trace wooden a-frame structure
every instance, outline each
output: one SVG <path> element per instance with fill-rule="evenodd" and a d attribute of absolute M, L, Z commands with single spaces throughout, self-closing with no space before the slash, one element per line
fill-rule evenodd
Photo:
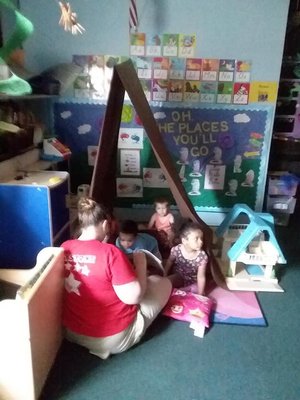
<path fill-rule="evenodd" d="M 212 252 L 213 231 L 198 215 L 195 211 L 187 195 L 171 158 L 166 148 L 155 120 L 131 60 L 130 59 L 114 67 L 109 96 L 101 133 L 99 140 L 98 149 L 91 184 L 90 195 L 97 201 L 103 204 L 110 209 L 113 210 L 113 202 L 116 195 L 117 151 L 118 137 L 125 92 L 125 89 L 141 121 L 146 132 L 158 162 L 169 184 L 170 189 L 176 202 L 182 217 L 188 218 L 200 224 L 204 234 L 204 248 L 209 257 L 210 268 L 213 278 L 218 285 L 222 287 L 227 288 L 224 276 L 221 271 L 219 265 Z"/>

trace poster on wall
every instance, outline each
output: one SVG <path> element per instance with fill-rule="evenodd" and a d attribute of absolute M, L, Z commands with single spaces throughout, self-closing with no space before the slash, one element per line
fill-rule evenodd
<path fill-rule="evenodd" d="M 196 211 L 226 211 L 237 203 L 244 203 L 259 212 L 262 207 L 271 135 L 271 127 L 272 105 L 249 106 L 217 105 L 207 107 L 195 105 L 176 107 L 174 103 L 167 103 L 163 106 L 153 106 L 152 111 L 167 149 L 174 163 L 177 172 Z M 116 186 L 117 194 L 115 201 L 115 207 L 138 207 L 152 208 L 154 199 L 159 196 L 172 197 L 168 184 L 156 158 L 140 118 L 131 104 L 124 104 L 119 134 L 118 151 L 119 166 Z M 70 161 L 72 190 L 80 184 L 90 182 L 96 148 L 105 111 L 105 105 L 82 103 L 56 103 L 54 116 L 56 133 L 72 150 L 72 157 Z"/>
<path fill-rule="evenodd" d="M 120 171 L 121 175 L 132 175 L 139 176 L 140 174 L 140 153 L 138 150 L 124 149 L 125 150 L 120 150 Z"/>
<path fill-rule="evenodd" d="M 143 183 L 144 187 L 155 188 L 167 188 L 170 186 L 169 185 L 165 176 L 161 168 L 143 168 Z"/>
<path fill-rule="evenodd" d="M 233 105 L 215 108 L 174 108 L 162 107 L 152 108 L 157 123 L 167 148 L 176 165 L 177 171 L 191 201 L 197 211 L 209 208 L 225 209 L 230 208 L 236 203 L 245 203 L 255 210 L 261 208 L 263 188 L 261 184 L 265 171 L 270 137 L 269 126 L 269 109 L 257 109 L 249 107 L 235 109 Z"/>
<path fill-rule="evenodd" d="M 143 146 L 143 129 L 139 128 L 131 128 L 121 127 L 119 131 L 118 142 L 118 147 L 119 149 L 126 148 L 124 149 L 132 148 L 141 149 Z"/>
<path fill-rule="evenodd" d="M 117 196 L 120 197 L 127 197 L 132 198 L 139 197 L 143 197 L 143 189 L 142 180 L 138 178 L 117 178 L 116 182 L 117 190 Z"/>
<path fill-rule="evenodd" d="M 54 131 L 56 136 L 66 145 L 71 149 L 72 155 L 68 162 L 68 169 L 70 173 L 70 189 L 72 193 L 77 193 L 78 186 L 82 184 L 90 184 L 97 153 L 97 148 L 101 127 L 104 119 L 106 106 L 99 103 L 95 104 L 83 102 L 79 102 L 62 101 L 54 103 Z"/>

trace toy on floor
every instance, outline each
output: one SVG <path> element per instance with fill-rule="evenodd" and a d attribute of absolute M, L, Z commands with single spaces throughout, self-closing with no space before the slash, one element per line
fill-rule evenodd
<path fill-rule="evenodd" d="M 253 211 L 245 204 L 236 204 L 228 214 L 221 224 L 216 230 L 216 236 L 222 239 L 219 262 L 226 277 L 226 281 L 229 289 L 234 290 L 263 291 L 281 292 L 284 290 L 278 285 L 278 281 L 275 275 L 274 267 L 277 263 L 284 264 L 286 260 L 275 237 L 274 230 L 274 219 L 269 213 L 257 213 Z M 242 214 L 246 214 L 248 221 L 247 223 L 235 223 L 236 219 Z"/>
<path fill-rule="evenodd" d="M 208 297 L 199 295 L 190 291 L 189 288 L 182 288 L 178 289 L 173 289 L 170 298 L 163 311 L 163 315 L 182 321 L 190 322 L 190 328 L 194 330 L 194 336 L 203 337 L 205 332 L 205 328 L 209 328 L 210 324 L 210 316 L 214 302 Z"/>

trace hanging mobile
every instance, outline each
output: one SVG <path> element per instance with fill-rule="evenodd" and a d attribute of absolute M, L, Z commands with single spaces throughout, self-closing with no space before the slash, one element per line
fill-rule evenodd
<path fill-rule="evenodd" d="M 78 23 L 77 18 L 77 14 L 74 12 L 72 10 L 69 2 L 63 2 L 59 1 L 58 3 L 60 7 L 61 12 L 61 16 L 59 21 L 59 25 L 63 27 L 65 31 L 69 31 L 74 35 L 78 33 L 82 34 L 85 30 L 85 29 L 82 25 Z"/>

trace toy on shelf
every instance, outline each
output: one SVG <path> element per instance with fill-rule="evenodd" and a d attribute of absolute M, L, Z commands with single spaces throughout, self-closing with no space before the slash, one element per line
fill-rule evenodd
<path fill-rule="evenodd" d="M 228 214 L 221 224 L 216 230 L 215 235 L 220 238 L 221 246 L 219 257 L 219 262 L 226 279 L 228 288 L 232 290 L 283 292 L 275 275 L 274 267 L 277 263 L 281 264 L 285 264 L 286 260 L 275 237 L 274 230 L 274 220 L 272 215 L 267 213 L 259 213 L 252 211 L 246 204 L 236 204 Z M 245 214 L 248 222 L 238 223 L 236 221 L 241 214 Z"/>
<path fill-rule="evenodd" d="M 69 148 L 63 144 L 56 138 L 52 138 L 44 139 L 43 144 L 43 151 L 41 157 L 45 160 L 57 161 L 61 161 L 69 159 L 71 155 L 71 152 Z"/>

